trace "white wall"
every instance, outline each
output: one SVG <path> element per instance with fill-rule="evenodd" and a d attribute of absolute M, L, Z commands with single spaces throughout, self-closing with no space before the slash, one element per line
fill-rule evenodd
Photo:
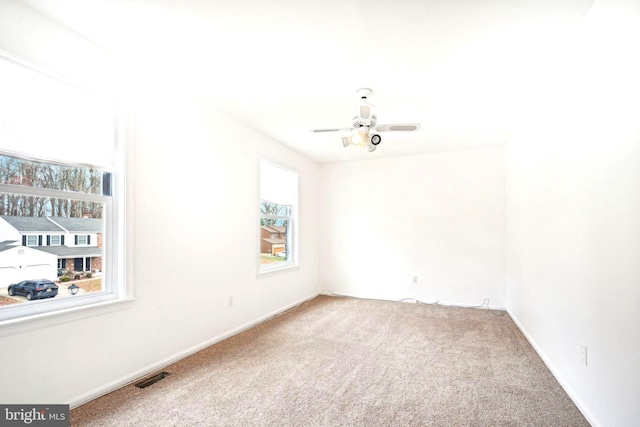
<path fill-rule="evenodd" d="M 158 98 L 139 102 L 137 122 L 132 129 L 133 151 L 128 159 L 132 183 L 128 197 L 133 213 L 129 227 L 127 263 L 132 269 L 136 300 L 130 307 L 68 323 L 45 325 L 39 329 L 0 337 L 0 403 L 80 403 L 147 372 L 249 324 L 317 293 L 317 265 L 319 190 L 317 164 L 195 101 L 171 97 L 167 88 L 157 89 Z M 258 279 L 256 275 L 258 247 L 259 177 L 259 158 L 263 156 L 298 171 L 300 182 L 300 267 L 295 270 Z M 94 56 L 102 56 L 103 52 L 71 37 L 67 31 L 11 1 L 3 1 L 0 16 L 0 47 L 66 73 L 65 66 L 75 64 L 50 60 L 56 49 L 66 56 L 82 55 L 85 48 Z M 226 304 L 228 296 L 234 296 L 234 306 L 230 309 Z"/>
<path fill-rule="evenodd" d="M 488 297 L 493 307 L 505 307 L 504 198 L 504 146 L 478 149 L 432 153 L 416 156 L 321 165 L 322 211 L 320 256 L 322 265 L 320 281 L 323 290 L 364 297 L 396 299 L 409 298 L 453 304 L 479 305 Z M 418 284 L 412 284 L 414 276 L 418 276 Z"/>
<path fill-rule="evenodd" d="M 78 36 L 75 32 L 36 12 L 18 0 L 0 0 L 0 48 L 23 59 L 46 67 L 50 70 L 59 73 L 78 85 L 91 86 L 100 81 L 102 86 L 121 69 L 110 54 L 98 48 L 91 42 Z"/>
<path fill-rule="evenodd" d="M 526 99 L 531 108 L 522 115 L 527 118 L 507 148 L 507 283 L 509 311 L 557 377 L 594 426 L 629 427 L 638 425 L 640 417 L 640 243 L 640 62 L 635 54 L 639 40 L 638 2 L 597 2 L 579 32 L 567 40 L 558 40 L 559 51 L 554 64 Z M 587 345 L 587 367 L 581 362 L 581 345 Z"/>

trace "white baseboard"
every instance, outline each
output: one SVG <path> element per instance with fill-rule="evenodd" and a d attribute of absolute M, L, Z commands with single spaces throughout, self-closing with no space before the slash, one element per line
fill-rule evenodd
<path fill-rule="evenodd" d="M 493 310 L 506 311 L 506 307 L 492 305 L 486 306 L 486 304 L 479 305 L 475 304 L 460 303 L 456 302 L 448 301 L 438 301 L 437 305 L 448 306 L 460 307 L 465 308 L 488 309 Z"/>
<path fill-rule="evenodd" d="M 71 409 L 78 407 L 90 401 L 133 383 L 141 378 L 163 369 L 172 364 L 210 346 L 254 327 L 277 315 L 297 306 L 318 296 L 318 292 L 313 294 L 277 310 L 260 317 L 252 321 L 203 342 L 139 370 L 133 372 L 78 396 L 70 400 L 69 404 Z"/>
<path fill-rule="evenodd" d="M 564 381 L 561 375 L 549 358 L 542 350 L 528 333 L 513 313 L 509 309 L 507 312 L 520 331 L 531 345 L 564 390 L 590 424 L 594 427 L 601 427 L 603 426 L 588 409 L 570 385 Z"/>

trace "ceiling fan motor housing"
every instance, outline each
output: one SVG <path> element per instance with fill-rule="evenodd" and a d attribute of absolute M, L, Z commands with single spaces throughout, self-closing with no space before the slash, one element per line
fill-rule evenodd
<path fill-rule="evenodd" d="M 362 127 L 371 128 L 375 127 L 375 126 L 377 122 L 377 118 L 375 114 L 372 114 L 368 119 L 361 116 L 357 116 L 353 118 L 353 128 L 357 130 Z"/>

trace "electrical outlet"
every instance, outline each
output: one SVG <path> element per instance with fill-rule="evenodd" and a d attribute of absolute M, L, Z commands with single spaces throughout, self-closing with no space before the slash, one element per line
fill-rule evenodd
<path fill-rule="evenodd" d="M 413 276 L 412 282 L 415 284 L 418 284 L 419 282 L 419 276 L 415 275 L 417 276 Z"/>
<path fill-rule="evenodd" d="M 582 344 L 580 348 L 581 363 L 585 366 L 588 366 L 587 351 L 587 346 L 584 344 Z"/>
<path fill-rule="evenodd" d="M 233 307 L 234 303 L 234 298 L 233 296 L 229 296 L 228 299 L 228 307 Z"/>

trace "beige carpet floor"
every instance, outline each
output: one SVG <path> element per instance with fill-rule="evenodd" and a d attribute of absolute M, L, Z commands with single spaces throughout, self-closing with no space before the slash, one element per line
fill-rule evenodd
<path fill-rule="evenodd" d="M 263 324 L 205 349 L 166 368 L 171 375 L 144 390 L 130 385 L 72 410 L 71 426 L 427 426 L 590 426 L 506 313 L 499 311 L 320 296 Z"/>

